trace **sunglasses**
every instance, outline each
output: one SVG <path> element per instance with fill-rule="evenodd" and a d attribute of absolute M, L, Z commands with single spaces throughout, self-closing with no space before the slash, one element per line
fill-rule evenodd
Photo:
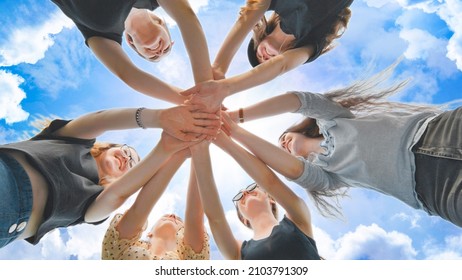
<path fill-rule="evenodd" d="M 244 192 L 251 192 L 255 190 L 258 186 L 256 183 L 252 183 L 244 189 L 240 191 L 239 192 L 239 193 L 235 195 L 232 199 L 233 202 L 236 202 L 242 199 L 244 195 Z"/>

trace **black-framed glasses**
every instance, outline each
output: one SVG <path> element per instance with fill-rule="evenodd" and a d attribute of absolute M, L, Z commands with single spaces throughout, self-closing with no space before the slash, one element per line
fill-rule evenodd
<path fill-rule="evenodd" d="M 132 155 L 130 147 L 126 144 L 125 144 L 121 146 L 120 149 L 124 158 L 128 159 L 128 167 L 131 168 L 135 166 L 137 162 L 134 160 Z"/>
<path fill-rule="evenodd" d="M 244 192 L 251 192 L 255 190 L 258 186 L 257 183 L 252 183 L 244 189 L 239 191 L 239 193 L 235 195 L 232 199 L 233 202 L 236 202 L 242 199 L 244 195 Z"/>

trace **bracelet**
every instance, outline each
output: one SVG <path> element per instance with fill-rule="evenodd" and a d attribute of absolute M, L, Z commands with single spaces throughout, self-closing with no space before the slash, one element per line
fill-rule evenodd
<path fill-rule="evenodd" d="M 146 129 L 146 128 L 142 122 L 141 119 L 141 113 L 145 108 L 146 107 L 141 107 L 136 110 L 136 112 L 135 117 L 137 125 L 141 128 Z"/>
<path fill-rule="evenodd" d="M 244 113 L 243 108 L 239 108 L 239 121 L 240 123 L 244 123 Z"/>

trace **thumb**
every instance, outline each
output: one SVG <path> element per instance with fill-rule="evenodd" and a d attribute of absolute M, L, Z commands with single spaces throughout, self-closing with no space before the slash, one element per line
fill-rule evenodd
<path fill-rule="evenodd" d="M 179 92 L 180 95 L 185 96 L 189 96 L 197 92 L 196 87 L 193 87 L 184 91 Z"/>

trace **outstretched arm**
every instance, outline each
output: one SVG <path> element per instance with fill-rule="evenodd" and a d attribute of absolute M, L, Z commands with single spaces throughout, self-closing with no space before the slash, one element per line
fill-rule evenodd
<path fill-rule="evenodd" d="M 152 151 L 142 160 L 121 177 L 107 185 L 90 206 L 85 215 L 85 222 L 96 222 L 105 218 L 111 213 L 118 208 L 132 195 L 148 182 L 157 171 L 170 159 L 173 154 L 190 146 L 194 142 L 187 142 L 181 141 L 164 132 L 163 131 L 161 139 Z"/>
<path fill-rule="evenodd" d="M 306 47 L 285 51 L 283 54 L 278 55 L 250 70 L 244 73 L 226 79 L 209 81 L 197 85 L 187 90 L 180 93 L 185 96 L 192 96 L 188 102 L 191 104 L 197 104 L 204 105 L 208 108 L 207 112 L 216 112 L 225 98 L 234 94 L 254 87 L 266 83 L 304 63 L 309 58 L 310 48 Z"/>
<path fill-rule="evenodd" d="M 220 201 L 219 195 L 213 176 L 210 157 L 209 146 L 207 142 L 204 141 L 191 147 L 193 165 L 195 166 L 197 181 L 199 187 L 199 191 L 204 211 L 208 219 L 214 239 L 220 251 L 226 259 L 240 259 L 240 255 L 241 241 L 236 240 L 226 219 L 224 211 Z"/>
<path fill-rule="evenodd" d="M 203 113 L 197 112 L 198 106 L 182 106 L 184 105 L 165 109 L 145 109 L 138 112 L 138 122 L 148 128 L 162 128 L 168 133 L 177 138 L 186 141 L 193 141 L 198 140 L 196 135 L 190 133 L 201 134 L 215 136 L 220 124 L 217 116 L 213 114 Z M 87 114 L 73 120 L 62 128 L 55 132 L 57 135 L 88 139 L 95 138 L 105 132 L 112 130 L 120 130 L 138 128 L 137 117 L 137 109 L 129 108 L 131 109 L 111 109 Z"/>
<path fill-rule="evenodd" d="M 132 238 L 140 232 L 142 232 L 148 217 L 153 208 L 164 192 L 173 176 L 184 161 L 189 151 L 180 151 L 172 156 L 162 167 L 158 172 L 154 174 L 144 187 L 140 190 L 134 203 L 126 212 L 121 219 L 117 226 L 118 231 L 121 239 L 128 239 Z"/>
<path fill-rule="evenodd" d="M 178 94 L 181 90 L 178 88 L 168 84 L 140 69 L 131 61 L 122 48 L 117 42 L 104 38 L 95 36 L 88 39 L 87 41 L 88 45 L 97 58 L 114 74 L 129 86 L 135 90 L 149 96 L 176 104 L 181 104 L 185 101 L 184 97 Z"/>
<path fill-rule="evenodd" d="M 255 135 L 239 126 L 233 121 L 230 118 L 226 113 L 222 114 L 224 123 L 225 129 L 230 135 L 234 139 L 241 143 L 243 145 L 252 153 L 266 164 L 277 172 L 290 179 L 295 179 L 301 176 L 305 167 L 302 162 L 294 156 L 288 153 L 282 149 L 267 141 Z"/>
<path fill-rule="evenodd" d="M 257 119 L 273 116 L 285 113 L 293 112 L 297 111 L 301 107 L 301 103 L 298 97 L 293 93 L 288 92 L 284 94 L 269 98 L 260 102 L 254 104 L 250 106 L 242 108 L 242 113 L 243 121 L 248 122 Z M 227 112 L 231 119 L 235 122 L 239 121 L 239 110 L 234 110 Z"/>
<path fill-rule="evenodd" d="M 201 252 L 205 245 L 204 242 L 204 234 L 205 230 L 204 225 L 204 212 L 200 197 L 196 176 L 194 165 L 191 162 L 191 166 L 189 184 L 187 194 L 187 199 L 185 212 L 185 216 L 184 243 L 189 246 L 197 253 Z"/>
<path fill-rule="evenodd" d="M 223 133 L 220 133 L 215 142 L 217 145 L 234 158 L 239 164 L 255 181 L 262 188 L 275 199 L 275 201 L 283 207 L 286 211 L 288 218 L 294 222 L 306 235 L 313 237 L 310 212 L 305 202 L 277 177 L 275 173 L 261 160 L 240 146 Z"/>
<path fill-rule="evenodd" d="M 223 42 L 218 52 L 213 65 L 214 71 L 224 77 L 227 72 L 232 59 L 247 36 L 258 22 L 262 18 L 269 7 L 271 1 L 267 0 L 259 0 L 255 1 L 246 1 L 246 7 L 242 9 L 240 15 Z"/>
<path fill-rule="evenodd" d="M 195 82 L 196 83 L 202 82 L 213 79 L 213 77 L 208 48 L 205 35 L 201 25 L 196 15 L 187 0 L 178 0 L 174 1 L 168 0 L 158 0 L 159 5 L 173 18 L 178 25 L 190 60 Z"/>

